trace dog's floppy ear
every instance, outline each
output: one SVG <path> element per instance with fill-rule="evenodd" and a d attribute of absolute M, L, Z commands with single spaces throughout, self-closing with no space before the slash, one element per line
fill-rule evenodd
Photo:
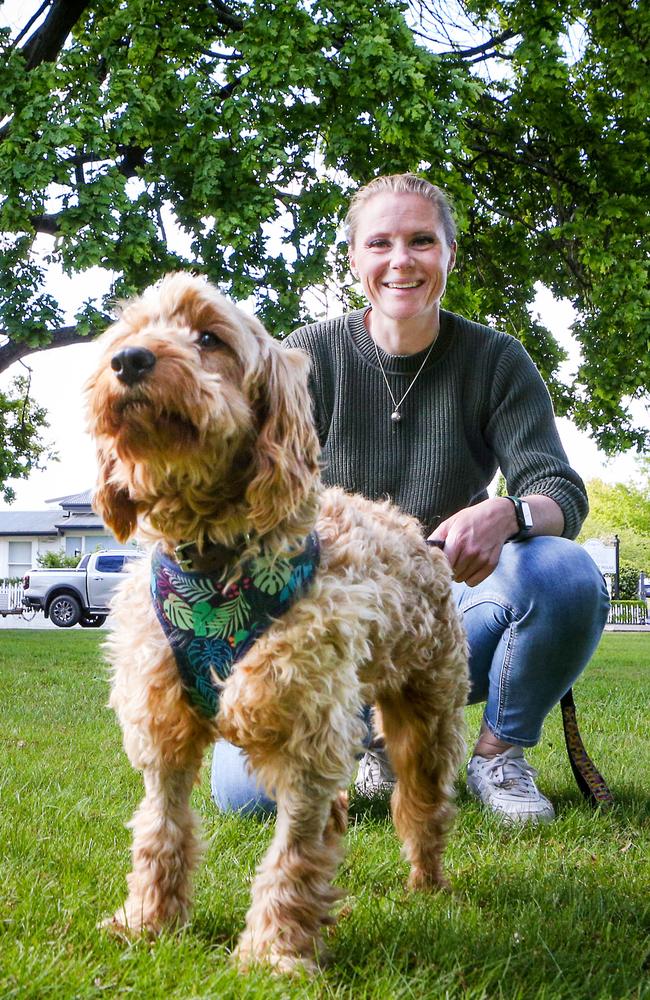
<path fill-rule="evenodd" d="M 312 417 L 312 404 L 308 386 L 308 359 L 301 350 L 285 349 L 272 342 L 265 358 L 260 362 L 263 372 L 258 386 L 260 427 L 254 447 L 253 475 L 246 492 L 253 529 L 260 534 L 268 532 L 297 509 L 312 489 L 319 470 L 320 448 Z"/>
<path fill-rule="evenodd" d="M 98 448 L 98 458 L 99 470 L 97 486 L 93 496 L 93 507 L 113 533 L 118 541 L 124 543 L 129 539 L 135 530 L 137 523 L 137 509 L 125 488 L 112 480 L 116 463 L 114 458 Z"/>

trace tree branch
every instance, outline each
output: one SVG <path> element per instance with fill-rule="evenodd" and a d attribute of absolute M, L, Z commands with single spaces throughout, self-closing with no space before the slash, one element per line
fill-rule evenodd
<path fill-rule="evenodd" d="M 43 62 L 51 62 L 55 61 L 65 42 L 70 32 L 83 13 L 91 5 L 91 0 L 52 0 L 50 11 L 42 24 L 22 48 L 27 70 L 31 70 Z"/>
<path fill-rule="evenodd" d="M 93 0 L 51 0 L 50 11 L 41 25 L 20 50 L 24 57 L 26 70 L 32 70 L 43 62 L 54 62 L 63 47 L 70 32 L 82 14 L 90 5 Z M 49 4 L 48 0 L 30 20 L 17 38 L 22 38 L 34 21 Z M 0 142 L 4 140 L 11 130 L 12 118 L 10 118 L 0 130 Z"/>
<path fill-rule="evenodd" d="M 244 26 L 244 21 L 236 15 L 220 0 L 209 0 L 210 5 L 218 15 L 220 23 L 234 31 L 242 31 Z"/>
<path fill-rule="evenodd" d="M 11 47 L 14 48 L 21 42 L 24 36 L 28 34 L 32 26 L 50 5 L 51 0 L 44 0 L 44 1 L 36 12 L 32 16 L 16 37 Z"/>
<path fill-rule="evenodd" d="M 137 146 L 130 146 L 118 145 L 117 150 L 118 154 L 122 156 L 122 160 L 118 165 L 118 171 L 126 177 L 132 177 L 137 175 L 137 169 L 143 169 L 146 164 L 146 151 L 143 147 Z"/>
<path fill-rule="evenodd" d="M 493 49 L 516 36 L 517 32 L 512 29 L 507 29 L 500 34 L 492 38 L 482 44 L 468 49 L 455 49 L 445 52 L 439 53 L 439 55 L 453 55 L 464 59 L 473 57 L 489 53 L 489 49 Z M 490 57 L 486 54 L 485 58 Z"/>
<path fill-rule="evenodd" d="M 58 235 L 60 228 L 60 214 L 45 214 L 37 216 L 31 216 L 30 221 L 37 232 L 54 236 Z"/>
<path fill-rule="evenodd" d="M 221 61 L 239 61 L 243 58 L 241 54 L 232 54 L 217 52 L 207 48 L 197 46 L 195 50 L 196 51 L 208 57 Z"/>
<path fill-rule="evenodd" d="M 10 337 L 0 348 L 0 372 L 4 371 L 13 364 L 29 354 L 80 343 L 89 343 L 94 339 L 94 335 L 84 335 L 79 333 L 76 326 L 67 326 L 52 332 L 50 341 L 43 345 L 33 345 L 23 342 L 13 341 Z M 0 336 L 7 336 L 6 331 L 1 331 Z M 99 334 L 99 329 L 95 335 Z"/>

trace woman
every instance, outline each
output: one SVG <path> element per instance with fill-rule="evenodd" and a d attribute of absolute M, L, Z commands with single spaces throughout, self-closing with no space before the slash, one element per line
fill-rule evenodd
<path fill-rule="evenodd" d="M 569 540 L 576 537 L 588 508 L 584 484 L 568 463 L 557 433 L 550 399 L 541 377 L 521 344 L 515 339 L 439 308 L 456 256 L 455 223 L 444 192 L 413 174 L 378 177 L 355 194 L 346 221 L 351 269 L 362 285 L 370 306 L 341 317 L 298 329 L 286 341 L 310 354 L 315 416 L 323 449 L 324 482 L 376 499 L 387 497 L 420 520 L 428 537 L 442 544 L 453 570 L 458 605 L 463 614 L 470 644 L 471 702 L 486 702 L 483 721 L 468 768 L 468 789 L 489 808 L 508 820 L 548 821 L 555 815 L 551 802 L 539 791 L 522 749 L 538 743 L 544 718 L 585 668 L 601 636 L 609 604 L 603 578 L 589 556 Z M 222 809 L 269 805 L 247 774 L 236 748 L 216 745 L 212 792 Z M 361 764 L 356 786 L 369 793 L 393 781 L 380 741 L 375 738 Z M 512 496 L 488 498 L 487 487 L 500 467 Z"/>

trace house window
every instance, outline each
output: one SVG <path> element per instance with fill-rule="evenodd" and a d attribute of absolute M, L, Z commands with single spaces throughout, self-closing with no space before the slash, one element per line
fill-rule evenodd
<path fill-rule="evenodd" d="M 113 549 L 117 547 L 115 540 L 111 535 L 87 535 L 85 538 L 85 551 L 93 552 L 103 549 Z"/>
<path fill-rule="evenodd" d="M 67 556 L 80 556 L 82 549 L 82 541 L 81 536 L 66 535 L 65 540 L 65 551 Z"/>
<path fill-rule="evenodd" d="M 8 578 L 21 577 L 30 571 L 32 567 L 32 543 L 28 541 L 24 542 L 9 541 L 8 546 Z"/>

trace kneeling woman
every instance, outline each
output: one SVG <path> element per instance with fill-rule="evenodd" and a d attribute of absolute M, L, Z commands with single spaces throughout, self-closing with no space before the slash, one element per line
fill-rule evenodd
<path fill-rule="evenodd" d="M 584 669 L 598 644 L 607 615 L 608 597 L 603 578 L 590 557 L 573 542 L 589 509 L 584 484 L 568 463 L 557 432 L 549 394 L 535 366 L 517 339 L 439 308 L 456 256 L 456 228 L 444 192 L 419 176 L 403 174 L 376 178 L 354 195 L 346 221 L 352 271 L 361 281 L 369 306 L 338 318 L 297 329 L 286 344 L 304 349 L 312 359 L 311 382 L 315 416 L 323 450 L 324 482 L 375 499 L 388 498 L 420 520 L 428 537 L 443 543 L 454 573 L 457 602 L 464 616 L 470 646 L 471 702 L 485 702 L 483 721 L 467 770 L 468 788 L 484 805 L 510 821 L 548 821 L 555 815 L 552 803 L 539 790 L 523 749 L 539 742 L 544 719 Z M 238 750 L 222 742 L 214 751 L 213 796 L 221 809 L 265 809 L 273 805 L 261 792 Z M 356 783 L 367 795 L 391 783 L 392 775 L 380 739 L 371 737 Z M 488 498 L 487 488 L 500 467 L 511 496 Z"/>

